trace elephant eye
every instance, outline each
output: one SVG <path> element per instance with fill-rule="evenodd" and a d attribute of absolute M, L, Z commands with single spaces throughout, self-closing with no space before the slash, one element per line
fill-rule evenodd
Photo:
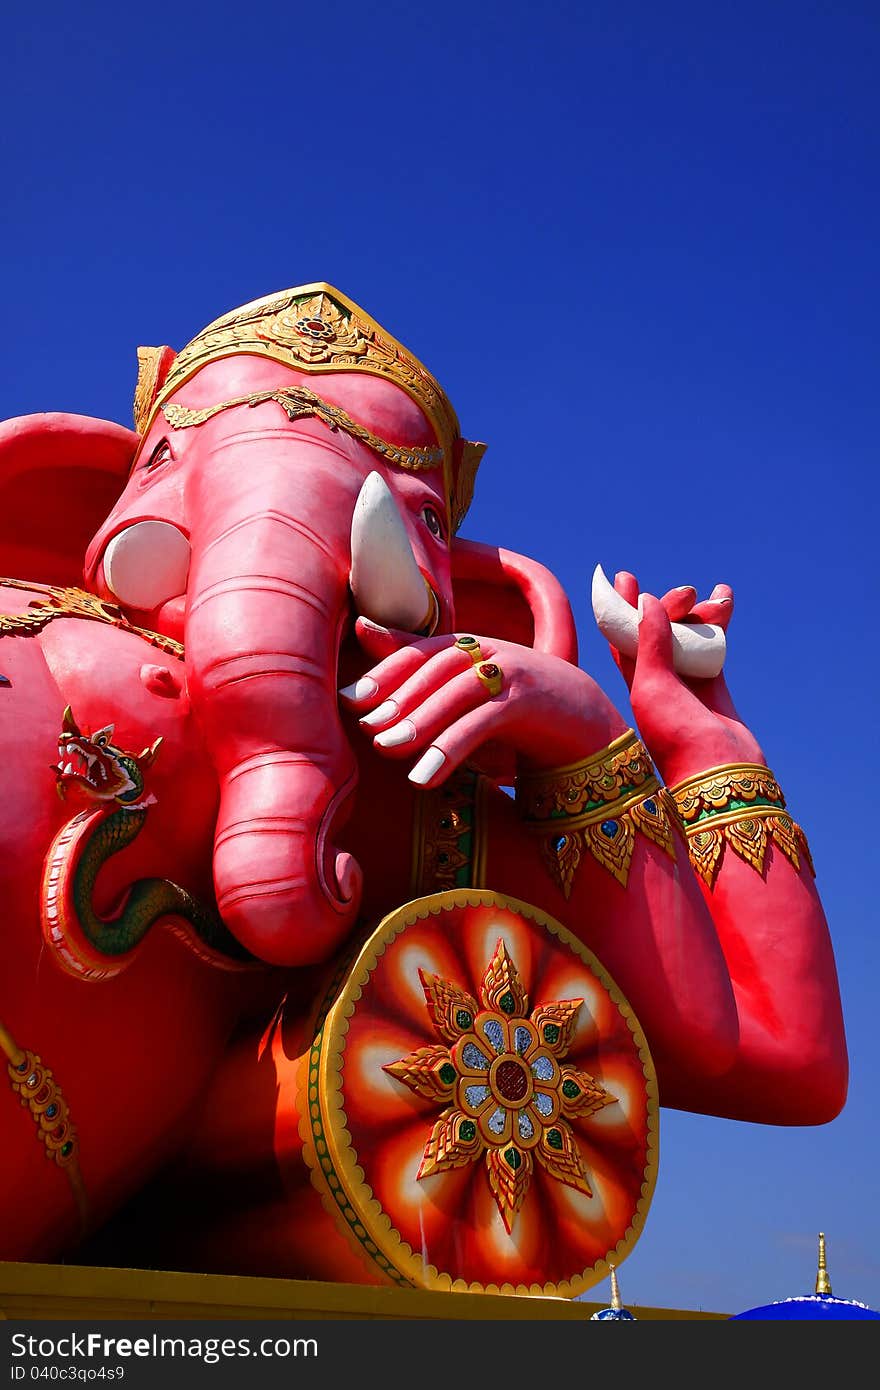
<path fill-rule="evenodd" d="M 173 455 L 168 440 L 163 438 L 156 446 L 146 462 L 141 465 L 141 471 L 147 474 L 152 474 L 159 468 L 173 459 Z"/>
<path fill-rule="evenodd" d="M 433 507 L 426 505 L 422 510 L 421 515 L 432 535 L 440 539 L 444 539 L 445 533 L 443 523 L 438 513 Z"/>

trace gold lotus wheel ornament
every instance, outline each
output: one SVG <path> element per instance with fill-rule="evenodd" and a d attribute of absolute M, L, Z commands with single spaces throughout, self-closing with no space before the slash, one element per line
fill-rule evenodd
<path fill-rule="evenodd" d="M 447 1290 L 574 1297 L 608 1275 L 609 1260 L 619 1264 L 639 1237 L 656 1181 L 658 1100 L 655 1075 L 646 1040 L 628 1003 L 596 957 L 560 923 L 529 904 L 482 888 L 437 892 L 408 902 L 377 924 L 331 984 L 310 1028 L 311 1044 L 298 1072 L 296 1110 L 306 1164 L 326 1210 L 373 1280 Z"/>
<path fill-rule="evenodd" d="M 481 982 L 480 1004 L 450 981 L 419 972 L 433 1026 L 443 1043 L 418 1050 L 383 1069 L 421 1096 L 446 1105 L 431 1133 L 417 1177 L 421 1178 L 483 1160 L 494 1199 L 508 1233 L 529 1189 L 535 1161 L 554 1179 L 592 1197 L 587 1170 L 568 1120 L 593 1113 L 616 1100 L 588 1073 L 563 1065 L 582 998 L 548 1002 L 528 1013 L 528 998 L 501 938 Z"/>

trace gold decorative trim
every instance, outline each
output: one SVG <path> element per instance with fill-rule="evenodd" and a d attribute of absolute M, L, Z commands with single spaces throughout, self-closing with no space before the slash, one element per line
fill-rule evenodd
<path fill-rule="evenodd" d="M 669 792 L 682 823 L 687 827 L 726 812 L 763 806 L 781 810 L 785 808 L 785 801 L 777 781 L 768 768 L 759 764 L 741 763 L 714 767 L 670 787 Z"/>
<path fill-rule="evenodd" d="M 0 636 L 31 636 L 39 632 L 50 622 L 59 618 L 81 618 L 105 623 L 135 634 L 162 651 L 179 659 L 184 659 L 184 645 L 169 637 L 131 624 L 116 604 L 105 601 L 95 595 L 74 587 L 49 586 L 0 576 L 0 588 L 4 587 L 45 594 L 47 599 L 32 601 L 29 606 L 30 611 L 19 614 L 0 614 Z"/>
<path fill-rule="evenodd" d="M 307 371 L 360 370 L 389 379 L 402 386 L 423 410 L 434 425 L 441 443 L 447 450 L 460 432 L 456 414 L 439 384 L 418 359 L 351 300 L 325 282 L 315 282 L 257 299 L 214 320 L 179 352 L 163 387 L 162 400 L 166 399 L 208 361 L 245 350 Z"/>
<path fill-rule="evenodd" d="M 486 780 L 472 769 L 465 766 L 453 774 L 437 789 L 417 792 L 414 810 L 411 890 L 413 897 L 455 888 L 482 887 L 484 882 L 486 855 Z"/>
<path fill-rule="evenodd" d="M 334 430 L 341 430 L 398 466 L 414 471 L 432 470 L 443 466 L 444 453 L 440 447 L 402 447 L 385 441 L 354 420 L 342 409 L 325 401 L 305 386 L 294 386 L 254 392 L 212 406 L 195 409 L 172 403 L 162 406 L 162 412 L 174 430 L 199 426 L 225 410 L 245 405 L 251 408 L 270 401 L 281 405 L 291 422 L 303 418 L 316 418 Z"/>
<path fill-rule="evenodd" d="M 546 868 L 567 900 L 570 895 L 574 877 L 584 848 L 626 888 L 637 830 L 675 859 L 674 839 L 659 782 L 646 749 L 632 728 L 599 752 L 580 762 L 538 773 L 521 774 L 517 779 L 516 801 L 528 829 L 541 836 L 541 852 Z"/>
<path fill-rule="evenodd" d="M 775 844 L 798 871 L 802 856 L 814 877 L 815 872 L 804 831 L 787 813 L 785 799 L 773 774 L 763 765 L 744 763 L 716 766 L 668 788 L 668 796 L 686 834 L 690 859 L 696 872 L 709 888 L 713 888 L 727 845 L 759 874 L 763 873 L 768 844 Z"/>
<path fill-rule="evenodd" d="M 519 773 L 516 784 L 516 804 L 525 821 L 547 828 L 547 821 L 564 821 L 567 828 L 575 829 L 593 823 L 600 812 L 621 811 L 659 786 L 650 757 L 635 731 L 630 728 L 603 749 L 578 762 L 548 770 Z"/>
<path fill-rule="evenodd" d="M 713 888 L 727 846 L 760 874 L 763 873 L 767 848 L 771 843 L 780 850 L 799 872 L 802 857 L 814 877 L 815 871 L 803 829 L 786 813 L 765 806 L 749 810 L 741 810 L 685 827 L 689 855 L 694 869 L 709 888 Z"/>
<path fill-rule="evenodd" d="M 158 347 L 142 346 L 137 349 L 138 367 L 138 374 L 133 403 L 133 417 L 136 433 L 145 434 L 151 410 L 168 370 L 175 359 L 173 351 L 167 346 Z"/>
<path fill-rule="evenodd" d="M 671 858 L 675 859 L 675 849 L 673 835 L 674 817 L 667 813 L 666 792 L 661 788 L 656 797 L 647 797 L 629 807 L 627 814 L 634 827 L 643 835 L 668 853 Z"/>
<path fill-rule="evenodd" d="M 77 1207 L 82 1229 L 87 1229 L 88 1206 L 79 1166 L 79 1148 L 77 1132 L 70 1117 L 68 1105 L 52 1072 L 34 1051 L 20 1047 L 0 1020 L 0 1050 L 6 1055 L 8 1077 L 14 1094 L 19 1097 L 21 1105 L 27 1108 L 36 1126 L 37 1137 L 44 1146 L 45 1153 L 66 1176 Z"/>
<path fill-rule="evenodd" d="M 474 795 L 473 810 L 471 870 L 471 882 L 467 886 L 479 889 L 487 887 L 486 872 L 488 846 L 488 816 L 487 805 L 490 783 L 486 777 L 478 776 Z"/>
<path fill-rule="evenodd" d="M 458 467 L 453 466 L 452 495 L 450 504 L 453 530 L 457 531 L 469 508 L 473 499 L 477 471 L 488 446 L 484 443 L 461 439 L 456 442 L 456 452 L 458 456 Z"/>
<path fill-rule="evenodd" d="M 308 1107 L 299 1127 L 312 1180 L 328 1211 L 342 1223 L 355 1245 L 375 1263 L 389 1282 L 426 1288 L 475 1293 L 576 1297 L 606 1275 L 609 1260 L 619 1264 L 640 1237 L 656 1184 L 658 1165 L 657 1137 L 659 1100 L 655 1070 L 647 1042 L 632 1008 L 597 958 L 559 922 L 520 900 L 484 890 L 460 890 L 429 895 L 384 919 L 363 945 L 337 994 L 338 979 L 329 989 L 317 1019 L 307 1067 Z M 558 938 L 584 962 L 609 995 L 631 1032 L 644 1078 L 647 1103 L 646 1165 L 635 1213 L 621 1241 L 593 1266 L 568 1279 L 542 1285 L 469 1282 L 439 1269 L 404 1239 L 376 1198 L 353 1149 L 343 1097 L 344 1056 L 349 1025 L 364 988 L 383 953 L 408 926 L 451 907 L 490 906 L 518 913 Z"/>
<path fill-rule="evenodd" d="M 661 789 L 639 801 L 615 803 L 596 813 L 594 819 L 586 823 L 582 817 L 575 828 L 561 821 L 551 835 L 546 835 L 546 822 L 541 828 L 541 855 L 547 871 L 567 900 L 570 896 L 575 873 L 582 860 L 584 849 L 626 889 L 638 831 L 674 859 L 676 854 L 672 823 L 667 814 Z"/>
<path fill-rule="evenodd" d="M 148 430 L 161 406 L 208 362 L 234 355 L 256 355 L 306 372 L 361 371 L 389 380 L 402 388 L 424 412 L 435 432 L 444 457 L 445 490 L 450 502 L 452 528 L 457 531 L 471 500 L 475 472 L 486 445 L 461 440 L 459 421 L 443 389 L 418 359 L 350 299 L 325 282 L 315 282 L 266 296 L 240 307 L 213 321 L 183 348 L 174 361 L 145 423 Z"/>

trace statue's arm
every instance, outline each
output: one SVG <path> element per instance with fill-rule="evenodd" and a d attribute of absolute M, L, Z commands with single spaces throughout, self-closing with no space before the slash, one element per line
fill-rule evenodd
<path fill-rule="evenodd" d="M 697 873 L 700 847 L 684 817 L 688 789 L 713 769 L 764 765 L 763 752 L 737 715 L 722 678 L 687 682 L 674 670 L 669 617 L 659 602 L 646 596 L 636 660 L 620 659 L 641 735 L 663 783 L 643 781 L 633 763 L 635 734 L 589 675 L 568 663 L 514 644 L 476 636 L 480 652 L 468 654 L 449 636 L 417 641 L 358 623 L 362 644 L 374 661 L 363 683 L 342 694 L 379 753 L 411 762 L 411 781 L 432 788 L 494 739 L 517 749 L 519 807 L 497 812 L 503 819 L 519 813 L 525 833 L 539 831 L 541 843 L 521 849 L 522 834 L 502 829 L 495 834 L 492 886 L 547 906 L 592 948 L 635 1007 L 655 1055 L 665 1105 L 770 1123 L 821 1123 L 834 1117 L 845 1099 L 847 1064 L 838 988 L 828 929 L 797 830 L 786 839 L 784 808 L 762 794 L 759 819 L 765 839 L 760 868 L 742 857 L 744 813 L 732 833 L 722 818 L 710 828 L 725 839 L 709 880 Z M 624 836 L 632 840 L 625 887 L 611 872 Z M 604 772 L 612 778 L 606 807 L 584 783 Z M 498 670 L 492 688 L 475 674 L 475 654 Z M 547 847 L 566 834 L 556 877 Z M 697 618 L 727 621 L 724 598 Z M 559 812 L 558 825 L 539 824 L 555 794 Z M 560 881 L 571 861 L 572 844 L 580 856 L 570 883 Z M 570 789 L 579 800 L 572 806 L 564 799 Z"/>
<path fill-rule="evenodd" d="M 518 769 L 516 803 L 500 791 L 489 803 L 486 886 L 548 909 L 593 951 L 626 995 L 645 1029 L 669 1103 L 686 1103 L 686 1081 L 691 1075 L 714 1076 L 732 1066 L 737 1039 L 737 1018 L 725 960 L 681 838 L 673 833 L 647 753 L 605 693 L 588 674 L 564 659 L 489 637 L 472 636 L 477 650 L 448 635 L 418 641 L 359 620 L 356 630 L 372 663 L 359 681 L 341 692 L 342 703 L 360 719 L 361 730 L 383 757 L 408 763 L 410 780 L 425 788 L 437 787 L 466 760 L 490 761 L 491 744 L 515 749 Z M 479 681 L 474 658 L 483 658 L 498 670 L 495 694 Z M 566 841 L 557 857 L 552 844 L 561 836 Z M 578 801 L 573 807 L 565 795 L 571 788 Z M 554 797 L 562 814 L 554 819 Z"/>
<path fill-rule="evenodd" d="M 816 886 L 805 835 L 785 805 L 782 789 L 768 768 L 762 748 L 737 713 L 722 674 L 702 681 L 682 677 L 674 667 L 669 595 L 662 602 L 644 594 L 635 660 L 617 655 L 641 735 L 668 790 L 685 837 L 693 876 L 712 919 L 736 1001 L 738 1041 L 733 1065 L 722 1076 L 688 1083 L 688 1108 L 757 1122 L 807 1124 L 827 1122 L 839 1112 L 847 1096 L 847 1054 L 839 990 L 830 933 Z M 731 590 L 719 586 L 711 600 L 690 610 L 699 620 L 728 622 L 733 607 Z M 638 590 L 632 575 L 620 575 L 615 585 L 632 603 Z"/>
<path fill-rule="evenodd" d="M 556 787 L 556 808 L 565 801 L 572 777 L 559 769 L 548 769 L 543 779 L 532 774 L 520 779 L 516 802 L 500 793 L 488 801 L 485 883 L 490 887 L 540 905 L 583 941 L 613 978 L 632 1007 L 649 1041 L 663 1103 L 685 1109 L 698 1109 L 695 1086 L 730 1071 L 736 1056 L 738 1029 L 734 994 L 715 928 L 691 868 L 682 836 L 675 833 L 652 783 L 639 789 L 624 812 L 613 802 L 600 812 L 548 818 L 535 809 L 541 788 Z M 601 749 L 599 761 L 587 757 L 577 766 L 598 780 L 602 773 Z M 619 847 L 603 834 L 614 819 Z"/>

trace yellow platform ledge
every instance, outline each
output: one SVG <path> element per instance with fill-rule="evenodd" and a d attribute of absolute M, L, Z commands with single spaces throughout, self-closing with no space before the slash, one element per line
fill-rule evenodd
<path fill-rule="evenodd" d="M 84 1320 L 107 1319 L 316 1319 L 588 1320 L 593 1312 L 607 1304 L 574 1301 L 555 1297 L 471 1294 L 305 1280 L 293 1280 L 70 1265 L 0 1262 L 0 1318 L 25 1321 L 41 1319 Z M 627 1305 L 638 1319 L 726 1319 L 728 1314 Z"/>

